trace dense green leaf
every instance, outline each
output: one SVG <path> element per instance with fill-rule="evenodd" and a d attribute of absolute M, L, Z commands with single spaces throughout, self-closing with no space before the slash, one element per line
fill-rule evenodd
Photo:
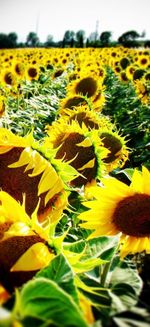
<path fill-rule="evenodd" d="M 100 237 L 94 238 L 88 241 L 87 242 L 85 254 L 85 257 L 88 258 L 95 257 L 93 258 L 101 257 L 101 259 L 106 260 L 110 260 L 116 251 L 116 249 L 118 245 L 118 237 L 109 237 L 103 236 L 105 237 Z"/>
<path fill-rule="evenodd" d="M 60 254 L 54 258 L 47 267 L 43 269 L 36 274 L 36 278 L 43 277 L 47 278 L 47 279 L 55 281 L 61 288 L 73 297 L 74 301 L 78 303 L 78 298 L 76 288 L 74 284 L 74 274 L 71 267 L 66 259 L 63 254 Z"/>
<path fill-rule="evenodd" d="M 33 280 L 25 284 L 20 293 L 18 308 L 18 314 L 22 321 L 30 317 L 41 320 L 41 327 L 44 322 L 49 326 L 54 325 L 61 327 L 71 327 L 69 326 L 76 327 L 87 327 L 87 324 L 84 319 L 82 313 L 79 308 L 75 303 L 70 295 L 63 291 L 56 283 L 45 278 L 41 277 Z"/>

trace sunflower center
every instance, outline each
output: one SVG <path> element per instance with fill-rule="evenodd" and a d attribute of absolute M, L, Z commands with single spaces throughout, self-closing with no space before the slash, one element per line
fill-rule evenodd
<path fill-rule="evenodd" d="M 77 84 L 75 89 L 76 93 L 80 93 L 84 95 L 85 96 L 90 97 L 94 95 L 96 93 L 97 89 L 97 84 L 96 80 L 95 80 L 91 77 L 86 77 L 88 78 L 84 78 L 78 83 Z"/>
<path fill-rule="evenodd" d="M 141 237 L 150 236 L 150 196 L 146 194 L 135 194 L 135 195 L 127 197 L 118 203 L 118 204 L 114 212 L 112 221 L 117 228 L 118 230 L 127 235 L 138 237 Z"/>
<path fill-rule="evenodd" d="M 116 153 L 121 150 L 122 146 L 121 142 L 118 138 L 113 135 L 110 134 L 106 132 L 107 133 L 102 133 L 101 136 L 100 136 L 103 142 L 105 148 L 106 147 L 109 151 L 110 149 L 110 152 L 107 157 L 104 161 L 107 163 L 113 162 L 116 158 Z"/>
<path fill-rule="evenodd" d="M 35 78 L 37 76 L 37 72 L 36 68 L 32 67 L 34 68 L 29 68 L 28 70 L 28 74 L 31 78 Z"/>
<path fill-rule="evenodd" d="M 98 124 L 93 122 L 86 114 L 85 112 L 80 112 L 82 113 L 78 113 L 74 115 L 70 118 L 70 122 L 74 121 L 72 120 L 77 120 L 80 126 L 82 127 L 82 123 L 84 123 L 87 127 L 92 129 L 93 128 L 98 129 Z"/>
<path fill-rule="evenodd" d="M 76 97 L 73 97 L 69 99 L 68 100 L 65 104 L 64 108 L 74 109 L 72 108 L 81 104 L 85 103 L 85 102 L 84 98 L 78 96 L 74 96 Z"/>
<path fill-rule="evenodd" d="M 79 171 L 84 177 L 80 176 L 73 180 L 72 184 L 76 186 L 84 185 L 88 182 L 89 182 L 96 177 L 97 171 L 97 159 L 95 155 L 95 151 L 93 145 L 85 147 L 77 145 L 82 142 L 85 138 L 84 135 L 80 135 L 79 133 L 74 132 L 69 134 L 67 138 L 66 138 L 57 152 L 56 157 L 58 159 L 62 159 L 64 156 L 66 161 L 74 159 L 71 163 L 71 167 L 72 165 L 76 170 L 80 169 L 80 171 Z M 92 168 L 85 168 L 84 166 L 90 161 L 95 159 L 95 162 Z M 84 167 L 82 170 L 81 167 Z"/>
<path fill-rule="evenodd" d="M 6 83 L 6 84 L 11 85 L 12 85 L 13 81 L 13 79 L 11 73 L 6 73 L 4 79 Z"/>

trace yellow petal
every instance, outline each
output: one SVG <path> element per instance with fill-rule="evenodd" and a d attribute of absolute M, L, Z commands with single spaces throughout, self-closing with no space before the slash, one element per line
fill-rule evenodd
<path fill-rule="evenodd" d="M 40 242 L 38 242 L 31 246 L 17 261 L 13 266 L 11 269 L 11 272 L 18 271 L 31 271 L 38 270 L 48 265 L 51 260 L 53 259 L 54 255 L 53 253 L 50 253 L 48 249 L 44 243 Z"/>
<path fill-rule="evenodd" d="M 143 181 L 142 174 L 136 169 L 135 169 L 132 177 L 132 181 L 130 185 L 130 188 L 136 193 L 143 193 Z"/>
<path fill-rule="evenodd" d="M 58 176 L 56 172 L 52 166 L 50 164 L 44 172 L 39 183 L 38 188 L 38 196 L 43 193 L 51 189 L 56 183 L 59 177 Z"/>
<path fill-rule="evenodd" d="M 81 142 L 77 144 L 76 145 L 76 146 L 89 147 L 93 144 L 92 143 L 90 139 L 91 138 L 86 137 L 88 138 L 86 138 Z"/>
<path fill-rule="evenodd" d="M 93 168 L 95 164 L 95 158 L 93 158 L 93 159 L 89 161 L 84 165 L 80 168 L 78 168 L 79 171 L 87 168 Z"/>
<path fill-rule="evenodd" d="M 3 191 L 0 191 L 0 211 L 4 209 L 5 213 L 5 218 L 9 221 L 15 222 L 16 221 L 21 221 L 27 223 L 29 223 L 30 219 L 26 213 L 23 207 L 12 197 L 7 193 Z"/>
<path fill-rule="evenodd" d="M 146 167 L 142 167 L 143 181 L 143 191 L 145 194 L 149 194 L 150 196 L 150 173 Z"/>

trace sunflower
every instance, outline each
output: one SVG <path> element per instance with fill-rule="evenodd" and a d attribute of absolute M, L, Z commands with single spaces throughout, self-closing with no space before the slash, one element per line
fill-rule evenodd
<path fill-rule="evenodd" d="M 72 108 L 77 107 L 81 105 L 85 105 L 87 102 L 86 97 L 85 97 L 81 95 L 74 95 L 70 94 L 70 95 L 68 94 L 65 98 L 61 99 L 59 105 L 59 109 L 58 114 L 62 114 L 65 110 L 66 109 L 74 109 Z"/>
<path fill-rule="evenodd" d="M 25 194 L 25 206 L 27 214 L 31 215 L 35 209 L 39 201 L 38 216 L 39 220 L 42 220 L 49 214 L 51 221 L 59 219 L 62 212 L 67 203 L 67 196 L 64 190 L 64 183 L 49 160 L 47 160 L 36 150 L 32 147 L 37 147 L 30 135 L 26 139 L 15 135 L 6 129 L 2 128 L 0 130 L 0 177 L 1 175 L 0 184 L 0 188 L 4 191 L 8 193 L 21 203 L 23 203 L 24 196 Z"/>
<path fill-rule="evenodd" d="M 150 61 L 149 56 L 143 55 L 141 56 L 139 56 L 137 63 L 139 67 L 139 68 L 143 69 L 147 69 L 148 65 L 149 67 Z"/>
<path fill-rule="evenodd" d="M 129 254 L 133 254 L 145 251 L 146 253 L 150 253 L 150 180 L 150 172 L 144 167 L 142 167 L 142 173 L 135 169 L 132 178 L 131 184 L 129 186 L 118 180 L 111 177 L 102 179 L 104 186 L 102 187 L 97 186 L 92 188 L 92 194 L 95 199 L 84 203 L 86 207 L 90 208 L 90 210 L 84 212 L 79 215 L 79 219 L 87 221 L 79 225 L 84 228 L 94 230 L 90 236 L 90 238 L 97 237 L 103 235 L 114 235 L 119 234 L 121 235 L 120 254 L 122 258 Z"/>
<path fill-rule="evenodd" d="M 0 117 L 4 114 L 5 110 L 5 104 L 6 98 L 4 96 L 0 95 Z"/>
<path fill-rule="evenodd" d="M 143 76 L 145 72 L 145 70 L 143 69 L 138 68 L 140 69 L 136 69 L 133 74 L 133 81 L 138 80 L 140 80 Z"/>
<path fill-rule="evenodd" d="M 124 57 L 120 59 L 120 64 L 122 68 L 122 69 L 126 69 L 128 65 L 129 67 L 130 63 L 130 59 L 128 57 Z"/>
<path fill-rule="evenodd" d="M 39 224 L 36 213 L 37 208 L 31 217 L 28 216 L 25 211 L 23 206 L 22 206 L 13 198 L 7 193 L 3 191 L 0 191 L 0 281 L 7 291 L 11 293 L 15 287 L 21 286 L 25 282 L 33 277 L 37 271 L 49 264 L 54 256 L 54 254 L 48 245 L 48 235 L 49 225 L 47 222 L 45 225 Z"/>
<path fill-rule="evenodd" d="M 0 81 L 2 85 L 2 86 L 7 87 L 12 87 L 16 86 L 18 82 L 17 81 L 17 76 L 13 70 L 11 69 L 3 69 L 1 72 Z"/>
<path fill-rule="evenodd" d="M 128 65 L 130 66 L 127 66 L 126 70 L 125 68 L 126 75 L 129 80 L 132 80 L 133 79 L 133 75 L 135 71 L 137 68 L 137 67 L 133 65 Z"/>
<path fill-rule="evenodd" d="M 38 80 L 39 76 L 39 71 L 40 73 L 39 67 L 37 65 L 33 65 L 29 64 L 28 65 L 26 69 L 26 73 L 25 75 L 27 80 L 31 81 L 34 80 Z"/>
<path fill-rule="evenodd" d="M 77 121 L 79 124 L 81 128 L 83 124 L 90 130 L 93 129 L 105 128 L 108 127 L 108 128 L 113 126 L 112 125 L 109 118 L 103 115 L 98 113 L 93 109 L 92 108 L 90 109 L 88 105 L 84 105 L 75 107 L 74 108 L 73 110 L 67 109 L 63 112 L 59 121 L 62 119 L 66 120 L 69 124 L 70 123 L 73 121 Z"/>
<path fill-rule="evenodd" d="M 23 62 L 19 61 L 15 61 L 13 67 L 13 69 L 15 73 L 18 77 L 19 78 L 23 78 L 25 73 L 25 64 Z"/>
<path fill-rule="evenodd" d="M 147 85 L 146 80 L 145 83 L 143 79 L 142 81 L 140 80 L 136 80 L 134 83 L 135 87 L 135 90 L 138 97 L 141 101 L 142 103 L 147 105 L 148 103 L 149 105 L 150 99 L 150 93 L 148 88 Z"/>
<path fill-rule="evenodd" d="M 67 92 L 73 95 L 73 96 L 80 95 L 85 96 L 93 103 L 94 107 L 99 108 L 99 110 L 101 109 L 105 102 L 105 95 L 104 90 L 105 92 L 105 88 L 102 84 L 102 82 L 94 72 L 88 74 L 86 71 L 81 75 L 81 77 L 76 79 L 67 85 Z"/>
<path fill-rule="evenodd" d="M 45 138 L 45 147 L 50 147 L 57 150 L 56 155 L 56 159 L 60 159 L 70 163 L 70 165 L 76 169 L 80 175 L 71 182 L 72 186 L 81 186 L 97 178 L 101 175 L 104 166 L 101 160 L 106 157 L 109 151 L 103 147 L 102 148 L 102 143 L 98 135 L 98 130 L 93 130 L 89 131 L 87 127 L 84 125 L 81 127 L 75 120 L 70 123 L 72 124 L 67 123 L 65 119 L 60 121 L 55 121 L 49 128 L 48 132 L 49 137 Z"/>
<path fill-rule="evenodd" d="M 106 158 L 103 159 L 103 160 L 106 165 L 107 171 L 110 172 L 114 169 L 123 167 L 123 166 L 128 159 L 129 151 L 129 150 L 126 144 L 125 137 L 123 137 L 116 131 L 112 131 L 111 129 L 105 128 L 106 129 L 101 129 L 101 131 L 99 133 L 100 139 L 102 140 L 103 146 L 109 150 L 109 152 Z"/>

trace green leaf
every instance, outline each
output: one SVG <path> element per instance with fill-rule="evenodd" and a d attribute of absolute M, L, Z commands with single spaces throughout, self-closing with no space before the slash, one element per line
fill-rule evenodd
<path fill-rule="evenodd" d="M 87 242 L 85 254 L 85 258 L 96 258 L 101 257 L 101 259 L 106 260 L 111 260 L 111 259 L 116 251 L 116 249 L 118 245 L 118 237 L 107 237 L 106 236 L 102 237 L 94 238 L 88 241 Z"/>
<path fill-rule="evenodd" d="M 104 260 L 97 258 L 91 258 L 89 259 L 84 261 L 80 261 L 75 264 L 74 263 L 74 268 L 76 271 L 76 272 L 80 273 L 92 270 L 94 268 L 97 266 L 104 264 L 105 262 Z"/>
<path fill-rule="evenodd" d="M 74 284 L 74 275 L 72 269 L 67 260 L 63 255 L 64 254 L 59 254 L 53 259 L 47 267 L 41 270 L 36 274 L 35 278 L 43 277 L 47 278 L 47 279 L 55 281 L 58 285 L 61 288 L 65 291 L 72 296 L 75 302 L 78 303 L 78 299 L 77 292 L 76 288 Z"/>
<path fill-rule="evenodd" d="M 135 307 L 130 310 L 124 312 L 120 314 L 114 316 L 112 319 L 115 323 L 116 326 L 121 327 L 149 327 L 150 325 L 150 316 L 148 310 L 147 312 L 144 308 L 136 307 Z"/>
<path fill-rule="evenodd" d="M 111 276 L 110 284 L 114 286 L 113 287 L 119 283 L 125 283 L 131 286 L 137 296 L 140 294 L 141 290 L 143 285 L 142 280 L 139 275 L 136 269 L 132 267 L 132 269 L 127 262 L 121 262 L 119 266 L 115 268 Z"/>
<path fill-rule="evenodd" d="M 18 308 L 18 314 L 22 321 L 28 318 L 39 319 L 41 320 L 41 326 L 49 326 L 54 325 L 60 327 L 80 327 L 89 327 L 83 317 L 83 315 L 79 308 L 73 300 L 71 296 L 62 290 L 56 283 L 45 278 L 41 277 L 30 281 L 24 285 L 19 295 L 20 296 Z"/>
<path fill-rule="evenodd" d="M 85 250 L 86 242 L 81 240 L 76 242 L 71 243 L 67 243 L 65 244 L 64 242 L 63 247 L 63 248 L 72 252 L 79 253 L 83 252 L 84 248 Z"/>
<path fill-rule="evenodd" d="M 112 313 L 121 312 L 126 310 L 133 306 L 137 304 L 139 294 L 140 294 L 142 287 L 142 281 L 138 274 L 136 270 L 130 267 L 129 266 L 126 262 L 122 262 L 121 261 L 120 266 L 116 267 L 112 273 L 110 280 L 110 286 L 111 288 L 109 293 L 112 299 L 111 312 Z"/>

